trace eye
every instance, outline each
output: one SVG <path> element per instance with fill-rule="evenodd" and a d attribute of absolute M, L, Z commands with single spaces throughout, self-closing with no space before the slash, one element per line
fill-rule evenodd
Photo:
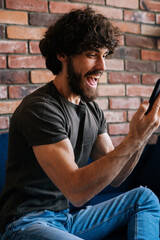
<path fill-rule="evenodd" d="M 107 59 L 109 55 L 107 54 L 102 57 L 105 59 Z"/>
<path fill-rule="evenodd" d="M 94 53 L 90 53 L 89 52 L 88 57 L 96 57 L 96 54 Z"/>
<path fill-rule="evenodd" d="M 104 58 L 106 59 L 111 57 L 113 53 L 110 51 L 109 51 L 105 53 L 103 57 Z"/>

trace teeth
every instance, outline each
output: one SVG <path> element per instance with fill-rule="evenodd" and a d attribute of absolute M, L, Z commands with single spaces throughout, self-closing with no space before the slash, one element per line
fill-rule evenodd
<path fill-rule="evenodd" d="M 90 75 L 92 76 L 88 76 L 95 79 L 100 79 L 100 76 L 94 75 Z"/>

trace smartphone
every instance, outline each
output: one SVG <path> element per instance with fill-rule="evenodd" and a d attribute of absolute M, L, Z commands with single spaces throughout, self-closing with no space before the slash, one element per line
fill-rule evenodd
<path fill-rule="evenodd" d="M 159 81 L 158 79 L 154 88 L 150 98 L 149 101 L 149 107 L 146 113 L 144 114 L 148 114 L 148 113 L 151 109 L 154 102 L 156 98 L 160 93 L 160 78 Z"/>

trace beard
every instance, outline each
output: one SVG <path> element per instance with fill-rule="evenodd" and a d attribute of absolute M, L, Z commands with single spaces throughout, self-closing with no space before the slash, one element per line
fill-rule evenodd
<path fill-rule="evenodd" d="M 69 85 L 73 93 L 77 95 L 78 96 L 80 96 L 83 101 L 88 102 L 92 101 L 96 98 L 98 94 L 97 92 L 97 88 L 93 90 L 91 88 L 90 90 L 88 89 L 84 86 L 84 82 L 82 78 L 82 75 L 78 73 L 76 73 L 75 69 L 74 71 L 74 67 L 72 62 L 72 58 L 70 57 L 68 57 L 67 68 L 67 72 L 68 76 L 67 77 Z M 93 71 L 91 72 L 87 72 L 85 75 L 86 78 L 88 76 L 86 75 L 91 75 L 97 73 L 97 71 Z"/>

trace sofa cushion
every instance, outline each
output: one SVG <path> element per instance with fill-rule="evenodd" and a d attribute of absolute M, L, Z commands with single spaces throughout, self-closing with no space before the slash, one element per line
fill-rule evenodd
<path fill-rule="evenodd" d="M 147 145 L 147 146 L 143 152 L 143 153 L 139 162 L 136 167 L 134 172 L 133 173 L 133 179 L 131 183 L 131 187 L 137 187 L 140 185 L 146 186 L 149 188 L 160 198 L 160 138 L 159 136 L 157 143 L 153 145 Z"/>
<path fill-rule="evenodd" d="M 5 134 L 0 134 L 0 195 L 2 190 L 2 189 L 4 185 L 5 175 L 5 166 L 7 158 L 8 144 L 8 133 L 3 133 Z"/>

